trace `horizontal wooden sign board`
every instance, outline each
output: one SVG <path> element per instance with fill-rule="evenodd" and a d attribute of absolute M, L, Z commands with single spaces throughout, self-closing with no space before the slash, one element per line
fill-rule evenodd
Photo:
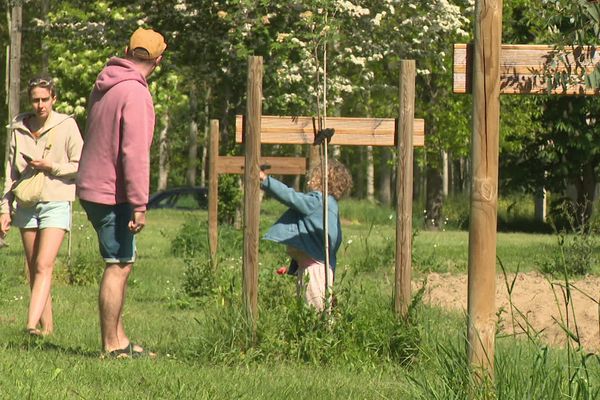
<path fill-rule="evenodd" d="M 262 165 L 266 164 L 271 167 L 266 171 L 270 174 L 283 175 L 302 175 L 306 173 L 307 169 L 307 159 L 303 157 L 261 157 L 259 164 Z M 242 174 L 244 170 L 245 160 L 244 156 L 219 156 L 216 161 L 216 171 L 220 174 Z"/>
<path fill-rule="evenodd" d="M 594 95 L 600 92 L 592 86 L 600 86 L 600 72 L 594 70 L 600 61 L 599 49 L 594 46 L 586 46 L 568 47 L 561 51 L 552 46 L 542 45 L 509 45 L 503 44 L 501 48 L 500 56 L 501 94 L 551 94 L 574 95 Z M 471 83 L 473 52 L 471 45 L 463 44 L 454 44 L 453 93 L 471 93 Z"/>
<path fill-rule="evenodd" d="M 336 130 L 329 144 L 335 145 L 384 146 L 394 146 L 396 135 L 396 121 L 392 118 L 361 118 L 339 117 L 327 117 L 325 126 Z M 314 138 L 313 117 L 271 116 L 261 116 L 261 144 L 313 144 Z M 424 146 L 424 119 L 414 119 L 413 146 Z M 243 143 L 244 129 L 243 115 L 236 115 L 236 142 Z"/>

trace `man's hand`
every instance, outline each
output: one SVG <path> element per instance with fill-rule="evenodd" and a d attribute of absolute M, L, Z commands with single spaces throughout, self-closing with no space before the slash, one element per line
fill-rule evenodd
<path fill-rule="evenodd" d="M 11 222 L 11 218 L 10 214 L 6 213 L 4 214 L 0 214 L 0 237 L 4 237 L 8 232 L 10 228 Z"/>
<path fill-rule="evenodd" d="M 134 211 L 132 215 L 132 218 L 128 226 L 130 231 L 135 234 L 140 232 L 143 228 L 145 225 L 145 211 Z"/>

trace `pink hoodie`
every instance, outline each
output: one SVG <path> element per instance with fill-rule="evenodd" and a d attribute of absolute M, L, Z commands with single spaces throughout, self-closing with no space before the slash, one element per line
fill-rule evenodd
<path fill-rule="evenodd" d="M 154 107 L 145 77 L 137 70 L 132 62 L 123 58 L 112 57 L 98 76 L 89 99 L 86 129 L 77 180 L 77 194 L 81 199 L 97 203 L 111 205 L 122 203 L 130 203 L 135 211 L 145 211 L 148 198 L 150 163 L 149 159 L 155 120 Z"/>

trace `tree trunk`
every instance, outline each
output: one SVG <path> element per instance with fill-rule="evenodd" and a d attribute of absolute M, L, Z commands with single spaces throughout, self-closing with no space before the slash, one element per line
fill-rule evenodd
<path fill-rule="evenodd" d="M 159 166 L 158 183 L 157 190 L 160 191 L 165 190 L 168 186 L 168 177 L 170 169 L 169 154 L 168 133 L 170 122 L 168 110 L 164 114 L 162 118 L 162 128 L 159 135 Z"/>
<path fill-rule="evenodd" d="M 441 223 L 443 202 L 443 180 L 439 169 L 430 166 L 427 169 L 427 179 L 426 202 L 426 226 L 430 228 L 439 228 Z"/>
<path fill-rule="evenodd" d="M 186 181 L 188 186 L 195 186 L 196 182 L 197 154 L 198 156 L 198 135 L 197 108 L 198 106 L 196 84 L 192 83 L 190 87 L 190 113 L 191 117 L 189 130 L 188 143 L 188 159 L 186 175 Z"/>
<path fill-rule="evenodd" d="M 381 163 L 382 167 L 380 171 L 379 192 L 379 200 L 383 205 L 390 206 L 392 201 L 391 192 L 391 172 L 392 168 L 389 167 L 389 162 L 391 158 L 390 151 L 388 148 L 382 148 L 381 155 Z"/>
<path fill-rule="evenodd" d="M 9 21 L 10 29 L 9 67 L 8 72 L 8 116 L 10 122 L 19 112 L 20 108 L 20 75 L 21 53 L 22 23 L 22 7 L 19 2 L 11 8 Z M 5 144 L 5 154 L 4 161 L 8 156 L 10 140 L 10 132 L 8 129 Z"/>
<path fill-rule="evenodd" d="M 204 107 L 205 129 L 204 142 L 202 153 L 200 169 L 200 186 L 206 186 L 206 173 L 205 173 L 207 162 L 208 153 L 207 149 L 208 137 L 210 133 L 210 107 L 209 107 L 211 95 L 211 89 L 206 83 L 204 86 L 205 90 Z"/>
<path fill-rule="evenodd" d="M 374 202 L 375 198 L 375 174 L 373 152 L 373 146 L 366 146 L 366 155 L 367 159 L 366 168 L 366 196 L 368 201 Z"/>
<path fill-rule="evenodd" d="M 449 188 L 449 177 L 448 158 L 448 154 L 446 151 L 442 151 L 442 169 L 443 191 L 442 191 L 444 198 L 448 198 Z"/>
<path fill-rule="evenodd" d="M 15 2 L 10 12 L 9 24 L 10 38 L 8 78 L 8 118 L 10 122 L 19 113 L 20 107 L 20 75 L 21 53 L 22 23 L 22 7 L 20 2 Z M 7 128 L 6 133 L 4 161 L 8 159 L 10 143 L 10 130 Z M 6 245 L 3 238 L 0 238 L 0 248 Z M 25 264 L 25 272 L 27 275 L 28 269 Z M 8 9 L 7 11 L 7 19 L 8 17 Z"/>
<path fill-rule="evenodd" d="M 596 183 L 593 164 L 588 163 L 583 166 L 582 174 L 575 184 L 575 187 L 577 191 L 577 206 L 578 218 L 577 222 L 585 226 L 587 225 L 592 215 Z"/>
<path fill-rule="evenodd" d="M 535 195 L 534 212 L 535 220 L 538 222 L 546 222 L 547 203 L 546 192 L 545 188 L 541 187 Z"/>
<path fill-rule="evenodd" d="M 48 55 L 48 46 L 44 38 L 45 35 L 42 35 L 41 52 L 41 69 L 43 73 L 48 73 L 49 60 Z M 49 0 L 41 0 L 41 6 L 44 23 L 44 32 L 47 32 L 49 25 L 48 15 L 49 11 Z"/>

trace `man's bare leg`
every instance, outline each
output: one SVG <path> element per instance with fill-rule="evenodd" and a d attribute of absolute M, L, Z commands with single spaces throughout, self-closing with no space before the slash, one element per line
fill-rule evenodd
<path fill-rule="evenodd" d="M 99 300 L 100 321 L 102 344 L 105 351 L 109 352 L 115 350 L 122 349 L 129 345 L 129 340 L 125 332 L 122 317 L 122 312 L 125 300 L 125 295 L 128 277 L 132 268 L 132 263 L 126 264 L 107 264 L 105 269 L 100 287 Z"/>

